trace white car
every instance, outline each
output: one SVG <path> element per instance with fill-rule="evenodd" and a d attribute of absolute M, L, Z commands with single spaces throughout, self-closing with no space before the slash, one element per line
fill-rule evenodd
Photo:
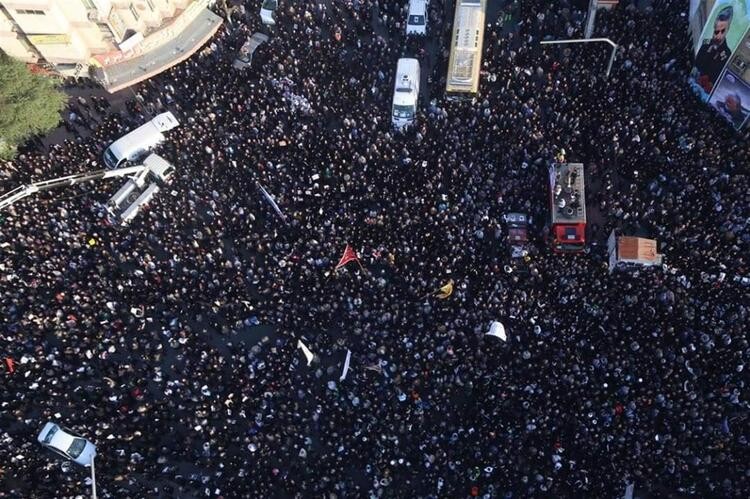
<path fill-rule="evenodd" d="M 90 466 L 96 454 L 96 446 L 84 438 L 75 435 L 69 430 L 48 421 L 38 436 L 38 441 L 44 446 L 63 457 L 69 459 L 82 466 Z"/>
<path fill-rule="evenodd" d="M 427 4 L 426 0 L 410 0 L 409 4 L 409 8 L 406 26 L 406 35 L 426 35 L 427 11 Z"/>
<path fill-rule="evenodd" d="M 260 12 L 261 19 L 264 24 L 273 26 L 275 24 L 274 13 L 278 5 L 278 0 L 263 0 Z"/>

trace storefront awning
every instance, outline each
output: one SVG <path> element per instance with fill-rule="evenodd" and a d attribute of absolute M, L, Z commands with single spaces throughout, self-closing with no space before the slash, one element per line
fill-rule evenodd
<path fill-rule="evenodd" d="M 130 58 L 123 54 L 108 55 L 104 57 L 97 57 L 103 64 L 94 69 L 94 76 L 102 83 L 106 90 L 112 93 L 152 77 L 176 65 L 190 57 L 213 36 L 220 26 L 223 19 L 204 7 L 198 14 L 177 33 L 173 35 L 174 25 L 160 30 L 173 37 L 157 47 Z M 109 64 L 105 63 L 112 59 L 120 61 Z"/>

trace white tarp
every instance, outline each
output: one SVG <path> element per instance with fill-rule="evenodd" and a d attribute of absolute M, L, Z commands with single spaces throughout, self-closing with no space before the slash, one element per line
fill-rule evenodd
<path fill-rule="evenodd" d="M 493 321 L 490 326 L 489 331 L 484 334 L 497 337 L 504 341 L 507 341 L 507 338 L 504 325 L 497 321 Z"/>
<path fill-rule="evenodd" d="M 346 378 L 349 368 L 350 365 L 351 351 L 347 349 L 347 353 L 343 370 L 342 374 L 340 378 L 340 381 L 342 381 Z"/>
<path fill-rule="evenodd" d="M 256 184 L 261 191 L 264 197 L 272 207 L 278 216 L 286 223 L 286 218 L 284 214 L 283 214 L 275 200 L 258 181 Z"/>
<path fill-rule="evenodd" d="M 298 340 L 297 348 L 301 348 L 307 360 L 308 367 L 311 363 L 314 357 L 314 355 L 304 343 L 303 344 L 301 340 Z"/>

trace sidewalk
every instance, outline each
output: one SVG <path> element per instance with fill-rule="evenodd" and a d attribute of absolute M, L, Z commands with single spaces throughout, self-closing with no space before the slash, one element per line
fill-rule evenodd
<path fill-rule="evenodd" d="M 127 112 L 126 105 L 127 100 L 135 98 L 133 92 L 130 88 L 111 94 L 102 88 L 83 88 L 77 87 L 65 88 L 62 90 L 69 98 L 69 103 L 81 107 L 77 101 L 78 97 L 83 97 L 91 105 L 91 97 L 103 98 L 109 102 L 111 106 L 104 114 L 100 114 L 92 108 L 92 113 L 97 119 L 101 121 L 110 113 L 122 111 Z M 76 136 L 67 130 L 65 126 L 62 124 L 41 138 L 44 146 L 44 152 L 48 152 L 50 147 L 55 144 L 63 143 L 66 139 L 76 140 Z M 61 114 L 62 120 L 67 122 L 77 129 L 81 137 L 86 138 L 90 136 L 92 132 L 89 128 L 79 124 L 72 124 L 68 118 L 70 114 L 70 110 L 67 106 Z"/>

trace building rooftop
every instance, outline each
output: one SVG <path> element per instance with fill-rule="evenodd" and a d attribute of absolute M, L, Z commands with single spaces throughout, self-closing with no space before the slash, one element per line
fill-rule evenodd
<path fill-rule="evenodd" d="M 95 69 L 95 77 L 102 82 L 105 88 L 112 93 L 154 76 L 159 73 L 176 65 L 193 55 L 217 31 L 223 20 L 205 7 L 199 14 L 169 41 L 141 55 L 112 64 L 105 65 Z"/>

